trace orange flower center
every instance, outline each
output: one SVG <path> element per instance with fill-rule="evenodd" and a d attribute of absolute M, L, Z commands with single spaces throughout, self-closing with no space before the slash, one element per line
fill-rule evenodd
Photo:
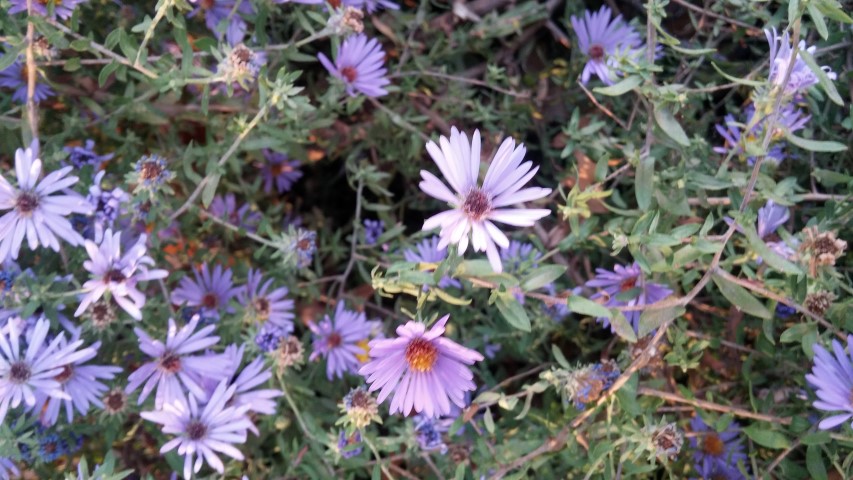
<path fill-rule="evenodd" d="M 410 368 L 417 372 L 426 372 L 431 371 L 438 358 L 438 350 L 432 343 L 422 338 L 418 338 L 411 341 L 408 345 L 405 351 L 405 358 Z"/>
<path fill-rule="evenodd" d="M 620 284 L 620 291 L 623 292 L 633 289 L 636 285 L 636 278 L 631 278 L 626 280 Z"/>
<path fill-rule="evenodd" d="M 703 442 L 702 449 L 706 454 L 718 457 L 722 456 L 725 450 L 725 444 L 718 435 L 712 433 L 705 436 Z"/>

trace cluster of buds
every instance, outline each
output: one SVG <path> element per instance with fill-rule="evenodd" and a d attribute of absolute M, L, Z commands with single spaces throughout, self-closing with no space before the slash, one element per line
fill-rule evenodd
<path fill-rule="evenodd" d="M 344 398 L 340 406 L 341 412 L 344 415 L 338 420 L 337 424 L 345 424 L 358 430 L 360 430 L 368 426 L 373 422 L 380 424 L 383 422 L 378 414 L 378 405 L 375 398 L 370 394 L 364 386 L 360 386 L 351 390 Z"/>
<path fill-rule="evenodd" d="M 803 306 L 811 312 L 819 316 L 824 316 L 829 309 L 836 297 L 833 293 L 825 291 L 817 291 L 807 295 L 804 301 Z"/>

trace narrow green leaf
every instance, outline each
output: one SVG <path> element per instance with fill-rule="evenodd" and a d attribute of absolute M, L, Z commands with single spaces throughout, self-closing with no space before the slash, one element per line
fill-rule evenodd
<path fill-rule="evenodd" d="M 788 343 L 797 342 L 804 336 L 809 329 L 813 328 L 813 326 L 809 324 L 805 323 L 800 323 L 802 324 L 797 324 L 787 329 L 781 334 L 780 338 L 780 342 L 784 343 Z"/>
<path fill-rule="evenodd" d="M 754 87 L 759 87 L 764 86 L 764 82 L 744 79 L 736 77 L 729 75 L 723 71 L 713 62 L 710 63 L 716 71 L 725 78 L 732 82 L 747 86 Z"/>
<path fill-rule="evenodd" d="M 528 332 L 531 331 L 531 323 L 522 305 L 509 293 L 503 293 L 498 295 L 496 302 L 498 310 L 511 326 L 517 329 Z"/>
<path fill-rule="evenodd" d="M 644 311 L 640 316 L 638 332 L 638 336 L 642 338 L 666 323 L 682 315 L 685 311 L 684 307 L 676 306 L 671 307 Z"/>
<path fill-rule="evenodd" d="M 557 279 L 565 273 L 567 267 L 559 265 L 547 265 L 536 269 L 523 278 L 520 285 L 523 291 L 532 291 L 547 285 Z"/>
<path fill-rule="evenodd" d="M 568 296 L 568 306 L 573 312 L 594 317 L 601 317 L 610 319 L 612 315 L 609 309 L 597 303 L 583 297 L 577 295 Z"/>
<path fill-rule="evenodd" d="M 808 445 L 806 452 L 806 465 L 810 475 L 813 480 L 827 480 L 828 478 L 827 471 L 823 459 L 822 450 L 820 446 L 816 445 Z"/>
<path fill-rule="evenodd" d="M 490 434 L 494 434 L 495 430 L 495 426 L 492 414 L 490 408 L 487 408 L 483 418 L 486 429 Z"/>
<path fill-rule="evenodd" d="M 634 89 L 642 84 L 643 82 L 642 78 L 638 76 L 630 76 L 613 85 L 606 87 L 597 87 L 593 88 L 593 92 L 609 96 L 620 96 Z"/>
<path fill-rule="evenodd" d="M 717 50 L 713 48 L 702 48 L 692 49 L 684 48 L 676 45 L 672 45 L 668 47 L 680 53 L 685 55 L 696 56 L 706 55 L 711 54 L 716 52 Z"/>
<path fill-rule="evenodd" d="M 99 74 L 98 80 L 99 86 L 103 87 L 110 75 L 111 75 L 122 65 L 116 61 L 112 61 L 112 62 L 108 64 L 103 68 Z"/>
<path fill-rule="evenodd" d="M 764 333 L 765 337 L 772 345 L 776 345 L 775 332 L 775 316 L 770 318 L 766 318 L 762 320 L 762 332 Z"/>
<path fill-rule="evenodd" d="M 640 160 L 637 168 L 635 182 L 635 194 L 639 210 L 646 211 L 651 207 L 651 199 L 654 192 L 654 175 L 655 157 L 649 156 Z"/>
<path fill-rule="evenodd" d="M 758 235 L 755 229 L 751 226 L 741 227 L 750 245 L 756 254 L 760 256 L 765 263 L 779 271 L 793 275 L 799 275 L 803 273 L 799 267 L 776 253 L 768 247 L 762 239 Z"/>
<path fill-rule="evenodd" d="M 835 0 L 817 0 L 817 8 L 828 17 L 833 20 L 849 24 L 853 23 L 853 19 L 843 10 L 843 8 L 839 2 Z"/>
<path fill-rule="evenodd" d="M 800 8 L 799 0 L 788 0 L 788 23 L 793 25 L 798 18 L 799 16 L 799 6 Z"/>
<path fill-rule="evenodd" d="M 677 143 L 686 147 L 690 146 L 690 142 L 685 132 L 670 110 L 662 107 L 654 108 L 654 116 L 656 121 L 662 130 L 672 139 Z"/>
<path fill-rule="evenodd" d="M 372 471 L 371 480 L 380 480 L 382 479 L 382 475 L 381 468 L 379 463 L 375 463 L 373 468 Z"/>
<path fill-rule="evenodd" d="M 467 467 L 465 463 L 460 463 L 456 468 L 454 476 L 454 480 L 464 480 L 465 475 Z"/>
<path fill-rule="evenodd" d="M 807 4 L 807 9 L 812 20 L 818 32 L 824 40 L 828 39 L 829 32 L 825 21 L 823 13 L 819 10 L 815 4 L 811 2 Z"/>
<path fill-rule="evenodd" d="M 840 106 L 844 106 L 844 102 L 831 79 L 827 75 L 825 71 L 818 65 L 812 55 L 807 51 L 799 49 L 798 54 L 802 58 L 812 71 L 818 78 L 821 86 L 824 90 L 829 98 L 835 103 Z"/>
<path fill-rule="evenodd" d="M 556 345 L 552 344 L 551 347 L 553 356 L 560 366 L 566 369 L 571 369 L 571 366 L 565 357 L 560 349 Z"/>
<path fill-rule="evenodd" d="M 779 432 L 766 429 L 770 427 L 761 426 L 763 424 L 753 424 L 743 429 L 744 433 L 751 439 L 758 444 L 767 448 L 776 449 L 783 449 L 789 447 L 789 442 L 786 436 Z"/>
<path fill-rule="evenodd" d="M 202 203 L 204 208 L 208 208 L 212 202 L 221 177 L 218 173 L 211 176 L 210 181 L 205 185 L 205 186 L 202 192 Z"/>
<path fill-rule="evenodd" d="M 716 274 L 711 277 L 724 297 L 730 301 L 732 305 L 749 314 L 763 319 L 772 318 L 773 314 L 758 300 L 748 292 L 745 288 L 733 283 L 727 279 Z"/>
<path fill-rule="evenodd" d="M 787 131 L 785 134 L 787 140 L 793 144 L 807 150 L 817 152 L 825 152 L 834 153 L 846 151 L 848 147 L 842 143 L 831 141 L 822 141 L 807 139 L 794 135 Z"/>
<path fill-rule="evenodd" d="M 637 335 L 631 323 L 629 323 L 624 314 L 619 311 L 614 309 L 612 312 L 612 316 L 610 320 L 611 326 L 614 332 L 620 337 L 630 343 L 635 343 L 637 340 Z"/>

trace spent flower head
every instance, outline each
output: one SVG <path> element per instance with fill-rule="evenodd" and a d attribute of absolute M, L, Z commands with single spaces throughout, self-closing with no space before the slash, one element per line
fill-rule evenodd
<path fill-rule="evenodd" d="M 335 424 L 343 423 L 356 429 L 361 430 L 368 426 L 373 422 L 382 424 L 382 420 L 378 413 L 378 403 L 371 393 L 362 385 L 351 390 L 344 398 L 340 407 L 343 416 Z"/>

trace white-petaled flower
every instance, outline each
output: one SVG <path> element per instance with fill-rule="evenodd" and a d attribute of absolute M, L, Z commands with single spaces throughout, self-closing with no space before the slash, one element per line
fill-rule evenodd
<path fill-rule="evenodd" d="M 111 230 L 107 230 L 100 245 L 88 240 L 84 244 L 91 259 L 84 262 L 84 266 L 94 277 L 83 285 L 83 289 L 86 293 L 74 315 L 79 317 L 93 303 L 100 299 L 105 293 L 109 292 L 118 305 L 136 320 L 142 320 L 141 308 L 145 305 L 145 295 L 136 288 L 137 282 L 164 278 L 168 277 L 168 271 L 159 269 L 148 270 L 148 266 L 155 264 L 153 259 L 146 255 L 146 235 L 141 235 L 134 246 L 121 256 L 121 231 L 113 234 Z"/>
<path fill-rule="evenodd" d="M 93 208 L 82 196 L 70 191 L 63 195 L 52 195 L 66 189 L 77 182 L 78 178 L 74 176 L 66 176 L 74 167 L 68 166 L 52 172 L 39 181 L 42 171 L 42 162 L 38 157 L 38 144 L 35 140 L 30 148 L 17 150 L 15 156 L 15 170 L 18 186 L 14 188 L 4 177 L 0 176 L 0 210 L 10 210 L 0 218 L 0 261 L 10 258 L 17 259 L 20 248 L 25 237 L 31 250 L 35 250 L 39 245 L 49 247 L 55 251 L 59 251 L 59 237 L 74 246 L 82 244 L 84 240 L 82 236 L 74 230 L 69 220 L 65 217 L 73 213 L 90 214 Z"/>
<path fill-rule="evenodd" d="M 450 139 L 441 135 L 438 145 L 430 140 L 425 147 L 454 191 L 449 190 L 446 185 L 430 172 L 421 170 L 420 189 L 434 198 L 445 201 L 453 208 L 430 217 L 424 222 L 423 231 L 440 227 L 440 241 L 437 248 L 445 248 L 450 244 L 458 244 L 458 254 L 462 255 L 468 247 L 469 239 L 474 251 L 485 251 L 492 267 L 497 273 L 502 271 L 501 259 L 496 245 L 507 248 L 510 241 L 492 221 L 525 227 L 533 224 L 550 213 L 549 209 L 504 208 L 517 204 L 542 198 L 550 193 L 552 189 L 536 187 L 521 188 L 529 182 L 538 170 L 531 162 L 523 162 L 526 148 L 509 137 L 504 140 L 491 162 L 481 187 L 478 180 L 479 176 L 481 142 L 479 131 L 476 130 L 470 143 L 466 134 L 452 127 Z"/>

